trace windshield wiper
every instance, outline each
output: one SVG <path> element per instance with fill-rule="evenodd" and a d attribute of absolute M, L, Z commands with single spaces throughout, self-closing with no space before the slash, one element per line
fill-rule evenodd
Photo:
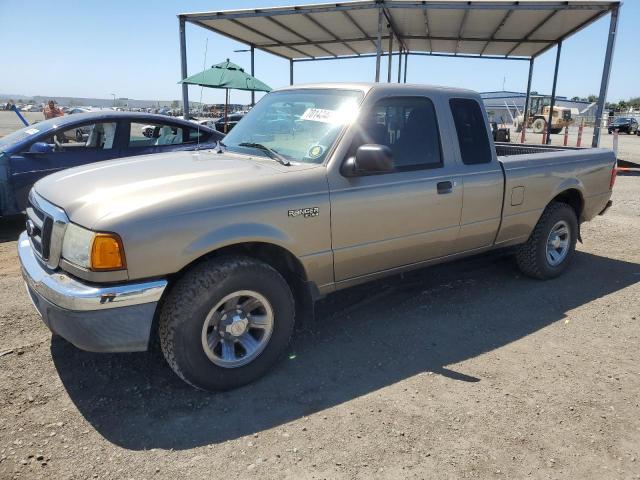
<path fill-rule="evenodd" d="M 238 144 L 238 146 L 254 148 L 261 150 L 267 153 L 269 156 L 271 158 L 286 166 L 291 166 L 290 162 L 284 157 L 276 151 L 264 145 L 259 143 L 247 142 L 243 142 Z"/>

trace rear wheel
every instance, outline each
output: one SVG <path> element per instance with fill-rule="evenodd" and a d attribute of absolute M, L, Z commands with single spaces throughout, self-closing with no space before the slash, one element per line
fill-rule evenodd
<path fill-rule="evenodd" d="M 162 351 L 167 361 L 176 374 L 189 384 L 198 388 L 211 391 L 231 389 L 248 383 L 262 376 L 285 351 L 294 326 L 294 300 L 289 286 L 281 275 L 269 265 L 247 257 L 234 256 L 208 260 L 198 265 L 182 277 L 169 293 L 160 312 L 159 333 Z"/>
<path fill-rule="evenodd" d="M 527 242 L 519 247 L 516 258 L 519 269 L 525 274 L 531 277 L 541 279 L 550 279 L 558 276 L 566 269 L 574 254 L 577 239 L 578 223 L 574 209 L 566 203 L 553 202 L 545 210 Z"/>

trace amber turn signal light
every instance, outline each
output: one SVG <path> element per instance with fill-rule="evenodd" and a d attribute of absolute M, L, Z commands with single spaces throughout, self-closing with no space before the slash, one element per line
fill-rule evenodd
<path fill-rule="evenodd" d="M 91 269 L 95 271 L 120 270 L 125 268 L 126 264 L 121 239 L 116 234 L 106 233 L 97 233 L 94 238 L 91 251 Z"/>

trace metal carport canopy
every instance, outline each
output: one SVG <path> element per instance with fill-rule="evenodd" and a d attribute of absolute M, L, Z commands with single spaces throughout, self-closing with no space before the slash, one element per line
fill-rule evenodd
<path fill-rule="evenodd" d="M 290 60 L 290 83 L 293 83 L 293 62 L 377 56 L 375 80 L 380 80 L 380 57 L 389 54 L 405 54 L 405 81 L 408 55 L 454 56 L 464 58 L 485 58 L 529 61 L 531 68 L 535 58 L 608 13 L 613 12 L 602 83 L 601 93 L 606 95 L 619 6 L 619 0 L 434 0 L 430 1 L 390 0 L 362 0 L 348 2 L 180 14 L 182 77 L 187 77 L 185 23 L 191 23 L 249 45 L 252 53 L 252 76 L 254 48 Z M 188 94 L 183 86 L 183 99 L 188 109 Z M 387 79 L 391 82 L 391 61 Z M 398 82 L 400 78 L 401 61 L 399 62 Z"/>

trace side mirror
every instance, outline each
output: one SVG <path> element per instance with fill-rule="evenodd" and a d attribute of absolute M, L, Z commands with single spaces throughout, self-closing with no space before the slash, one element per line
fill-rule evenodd
<path fill-rule="evenodd" d="M 384 173 L 388 173 L 394 171 L 393 155 L 391 149 L 385 145 L 373 144 L 366 144 L 361 146 L 357 149 L 355 157 L 348 158 L 342 165 L 341 172 L 344 176 L 349 177 Z"/>
<path fill-rule="evenodd" d="M 45 142 L 34 142 L 36 143 L 32 144 L 28 152 L 28 153 L 35 154 L 44 154 L 53 153 L 54 151 L 54 146 Z"/>

